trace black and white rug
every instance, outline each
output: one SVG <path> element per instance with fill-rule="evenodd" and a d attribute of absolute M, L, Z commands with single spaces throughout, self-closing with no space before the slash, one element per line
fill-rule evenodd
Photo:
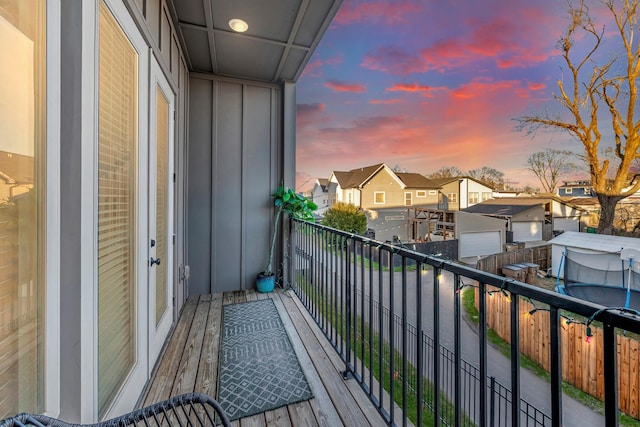
<path fill-rule="evenodd" d="M 294 403 L 310 399 L 313 395 L 274 303 L 271 299 L 261 300 L 224 306 L 223 311 L 222 339 L 220 359 L 218 398 L 219 402 L 231 420 L 242 418 Z"/>

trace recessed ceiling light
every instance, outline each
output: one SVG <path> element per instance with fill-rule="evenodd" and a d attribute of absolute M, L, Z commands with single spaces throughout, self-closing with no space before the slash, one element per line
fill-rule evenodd
<path fill-rule="evenodd" d="M 231 29 L 237 32 L 246 32 L 248 29 L 248 24 L 244 21 L 240 19 L 234 19 L 236 18 L 229 20 L 229 25 Z"/>

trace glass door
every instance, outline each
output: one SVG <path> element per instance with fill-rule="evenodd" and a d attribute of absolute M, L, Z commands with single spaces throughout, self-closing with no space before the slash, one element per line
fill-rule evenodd
<path fill-rule="evenodd" d="M 149 356 L 149 368 L 152 369 L 173 322 L 173 243 L 174 239 L 173 228 L 173 180 L 174 172 L 173 157 L 175 96 L 156 61 L 152 59 L 150 97 L 149 189 L 149 331 L 150 335 Z"/>

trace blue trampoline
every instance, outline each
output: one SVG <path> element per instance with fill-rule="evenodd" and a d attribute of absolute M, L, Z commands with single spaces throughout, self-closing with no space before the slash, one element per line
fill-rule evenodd
<path fill-rule="evenodd" d="M 622 307 L 640 310 L 640 266 L 638 262 L 640 258 L 635 259 L 622 249 L 620 252 L 608 252 L 604 253 L 582 252 L 565 248 L 557 277 L 556 290 L 561 293 L 609 307 Z M 563 268 L 563 284 L 560 284 L 560 277 Z"/>

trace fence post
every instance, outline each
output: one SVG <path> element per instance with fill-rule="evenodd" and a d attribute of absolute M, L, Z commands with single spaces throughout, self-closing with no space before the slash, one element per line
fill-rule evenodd
<path fill-rule="evenodd" d="M 346 287 L 345 304 L 346 344 L 345 370 L 342 374 L 344 379 L 348 379 L 352 378 L 351 366 L 351 250 L 352 240 L 347 238 L 346 251 L 346 268 L 345 289 Z"/>
<path fill-rule="evenodd" d="M 491 375 L 490 380 L 490 421 L 489 425 L 494 427 L 495 423 L 495 377 Z"/>

